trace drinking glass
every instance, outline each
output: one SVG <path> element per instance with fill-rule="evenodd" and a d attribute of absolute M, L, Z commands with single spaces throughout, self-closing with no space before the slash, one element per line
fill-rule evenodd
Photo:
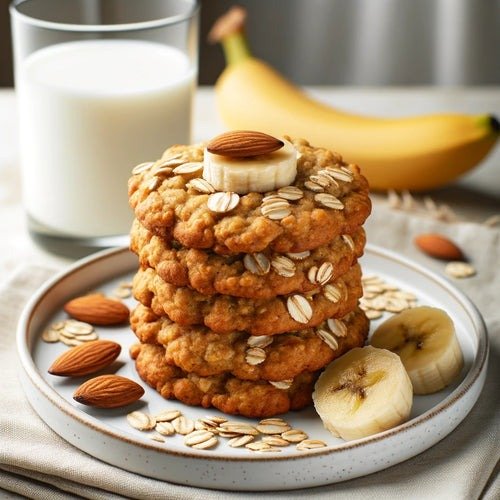
<path fill-rule="evenodd" d="M 11 3 L 16 88 L 20 121 L 20 141 L 23 203 L 27 216 L 29 232 L 35 241 L 53 252 L 74 256 L 87 254 L 99 248 L 127 243 L 132 214 L 127 202 L 127 182 L 131 169 L 137 164 L 159 158 L 168 145 L 191 142 L 192 101 L 197 77 L 199 1 L 193 0 L 18 0 Z"/>

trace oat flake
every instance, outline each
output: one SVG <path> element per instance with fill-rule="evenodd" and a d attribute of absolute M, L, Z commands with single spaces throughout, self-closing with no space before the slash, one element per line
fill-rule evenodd
<path fill-rule="evenodd" d="M 307 439 L 297 444 L 296 449 L 300 451 L 324 447 L 328 446 L 325 442 L 320 440 Z"/>
<path fill-rule="evenodd" d="M 269 381 L 269 383 L 278 389 L 282 390 L 286 390 L 290 388 L 293 382 L 293 379 L 284 379 L 286 380 L 276 381 Z"/>
<path fill-rule="evenodd" d="M 255 439 L 254 436 L 250 435 L 242 435 L 230 439 L 228 442 L 229 446 L 235 448 L 243 446 L 251 442 Z"/>
<path fill-rule="evenodd" d="M 60 335 L 58 331 L 51 328 L 46 330 L 45 330 L 42 335 L 42 340 L 45 342 L 50 343 L 54 343 L 59 341 L 60 339 Z"/>
<path fill-rule="evenodd" d="M 454 278 L 461 279 L 470 277 L 476 274 L 476 270 L 471 264 L 464 262 L 457 261 L 453 261 L 448 263 L 445 268 L 445 273 Z"/>
<path fill-rule="evenodd" d="M 285 446 L 289 446 L 289 444 L 291 443 L 279 436 L 271 435 L 267 435 L 262 438 L 262 442 L 263 442 L 272 446 L 281 446 L 281 447 Z"/>
<path fill-rule="evenodd" d="M 198 172 L 203 169 L 203 163 L 201 162 L 187 162 L 189 163 L 184 163 L 178 166 L 173 169 L 173 173 L 178 175 L 195 173 Z"/>
<path fill-rule="evenodd" d="M 252 335 L 248 337 L 247 341 L 247 345 L 251 347 L 255 347 L 264 348 L 269 345 L 273 342 L 273 337 L 270 335 L 264 335 L 256 336 Z"/>
<path fill-rule="evenodd" d="M 328 208 L 339 210 L 342 210 L 344 207 L 343 203 L 336 197 L 330 194 L 326 193 L 319 193 L 314 196 L 315 201 Z"/>
<path fill-rule="evenodd" d="M 284 423 L 284 425 L 272 424 L 260 424 L 257 426 L 257 430 L 261 433 L 270 435 L 279 434 L 288 430 L 290 430 L 290 426 L 288 424 Z"/>
<path fill-rule="evenodd" d="M 196 430 L 186 435 L 184 439 L 184 443 L 188 446 L 192 446 L 200 444 L 210 440 L 215 436 L 212 432 L 203 430 Z"/>
<path fill-rule="evenodd" d="M 304 187 L 309 190 L 313 192 L 320 193 L 324 191 L 324 188 L 318 184 L 315 183 L 311 181 L 305 181 L 304 183 Z"/>
<path fill-rule="evenodd" d="M 156 422 L 160 422 L 171 421 L 180 416 L 181 416 L 181 412 L 178 410 L 172 410 L 168 409 L 162 411 L 155 415 Z"/>
<path fill-rule="evenodd" d="M 355 247 L 353 239 L 350 235 L 346 234 L 343 234 L 342 237 L 343 240 L 352 251 L 354 251 Z"/>
<path fill-rule="evenodd" d="M 367 318 L 371 320 L 374 320 L 379 318 L 382 317 L 383 313 L 384 312 L 372 309 L 367 309 L 364 311 Z"/>
<path fill-rule="evenodd" d="M 266 357 L 266 352 L 262 348 L 258 347 L 252 347 L 254 348 L 247 349 L 245 353 L 245 359 L 247 363 L 253 366 L 259 365 L 265 361 Z"/>
<path fill-rule="evenodd" d="M 323 175 L 311 175 L 309 178 L 311 182 L 315 183 L 323 188 L 325 188 L 329 186 L 331 182 L 330 178 Z"/>
<path fill-rule="evenodd" d="M 154 162 L 145 162 L 135 166 L 132 170 L 132 175 L 137 175 L 150 169 L 154 164 Z"/>
<path fill-rule="evenodd" d="M 164 421 L 162 422 L 157 422 L 155 429 L 158 433 L 164 436 L 169 436 L 175 434 L 175 430 L 171 422 Z"/>
<path fill-rule="evenodd" d="M 149 180 L 146 185 L 146 189 L 151 192 L 155 190 L 161 185 L 162 181 L 160 178 L 155 176 L 150 179 Z"/>
<path fill-rule="evenodd" d="M 266 202 L 261 205 L 261 211 L 262 215 L 272 220 L 280 220 L 290 215 L 291 211 L 290 206 L 287 200 L 281 198 L 277 200 L 273 200 Z"/>
<path fill-rule="evenodd" d="M 245 254 L 243 261 L 245 268 L 253 274 L 259 275 L 263 275 L 267 274 L 270 270 L 271 264 L 269 260 L 264 253 Z"/>
<path fill-rule="evenodd" d="M 196 178 L 188 182 L 186 186 L 204 194 L 211 194 L 216 192 L 215 188 L 206 180 L 202 178 Z"/>
<path fill-rule="evenodd" d="M 305 324 L 309 322 L 313 315 L 313 311 L 311 306 L 309 302 L 306 298 L 301 295 L 296 294 L 291 296 L 287 298 L 287 308 L 290 315 L 294 320 L 300 323 Z"/>
<path fill-rule="evenodd" d="M 301 252 L 293 252 L 295 253 L 289 252 L 285 254 L 291 259 L 300 261 L 305 259 L 309 257 L 310 255 L 310 251 L 308 250 Z"/>
<path fill-rule="evenodd" d="M 291 429 L 287 431 L 286 431 L 281 434 L 281 437 L 285 440 L 291 443 L 297 443 L 305 440 L 309 437 L 308 436 L 303 430 L 299 429 Z"/>
<path fill-rule="evenodd" d="M 229 432 L 237 434 L 246 434 L 255 436 L 259 433 L 256 428 L 249 424 L 233 421 L 223 422 L 219 427 L 220 431 L 225 432 Z"/>
<path fill-rule="evenodd" d="M 238 194 L 231 192 L 218 192 L 210 195 L 207 202 L 207 206 L 211 211 L 219 213 L 223 213 L 228 212 L 234 209 L 239 204 L 240 198 Z"/>
<path fill-rule="evenodd" d="M 290 277 L 294 276 L 296 271 L 296 267 L 294 263 L 290 258 L 283 256 L 276 256 L 271 260 L 271 265 L 275 272 L 281 276 L 286 277 Z"/>
<path fill-rule="evenodd" d="M 336 339 L 330 331 L 325 328 L 319 328 L 317 329 L 316 330 L 316 334 L 334 351 L 338 349 L 338 343 Z"/>
<path fill-rule="evenodd" d="M 346 337 L 347 335 L 347 327 L 343 321 L 338 319 L 331 318 L 327 320 L 327 325 L 330 330 L 335 336 L 340 337 Z"/>
<path fill-rule="evenodd" d="M 345 182 L 352 182 L 353 178 L 353 174 L 348 170 L 346 172 L 346 170 L 342 168 L 326 167 L 325 169 L 334 179 Z"/>
<path fill-rule="evenodd" d="M 259 442 L 253 442 L 246 445 L 244 446 L 248 449 L 253 450 L 251 451 L 263 452 L 282 451 L 278 448 L 273 447 L 266 443 L 262 441 L 257 441 Z"/>
<path fill-rule="evenodd" d="M 287 200 L 294 201 L 301 199 L 304 195 L 303 191 L 299 188 L 294 186 L 288 186 L 280 188 L 277 192 L 279 196 Z"/>
<path fill-rule="evenodd" d="M 194 422 L 190 419 L 182 415 L 172 420 L 172 424 L 176 432 L 183 435 L 186 435 L 194 431 Z"/>
<path fill-rule="evenodd" d="M 147 414 L 140 411 L 135 411 L 130 413 L 126 416 L 128 423 L 135 429 L 143 431 L 152 429 L 156 427 L 156 422 L 155 418 Z"/>
<path fill-rule="evenodd" d="M 342 293 L 336 285 L 331 284 L 327 284 L 323 289 L 323 293 L 326 299 L 334 303 L 338 302 L 341 298 L 342 297 Z"/>

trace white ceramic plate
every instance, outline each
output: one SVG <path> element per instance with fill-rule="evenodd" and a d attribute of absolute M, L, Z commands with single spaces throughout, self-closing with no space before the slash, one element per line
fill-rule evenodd
<path fill-rule="evenodd" d="M 76 447 L 101 460 L 140 474 L 177 483 L 208 488 L 248 490 L 282 490 L 322 485 L 354 478 L 381 470 L 421 453 L 445 437 L 464 419 L 475 403 L 483 386 L 486 371 L 488 344 L 485 326 L 478 312 L 468 299 L 448 282 L 414 263 L 388 251 L 368 245 L 361 263 L 366 274 L 375 274 L 417 295 L 419 303 L 444 308 L 453 319 L 466 362 L 459 381 L 435 395 L 415 397 L 410 421 L 388 431 L 356 441 L 345 442 L 332 436 L 326 431 L 312 408 L 286 414 L 285 418 L 295 427 L 304 429 L 311 438 L 321 439 L 328 443 L 328 447 L 315 450 L 299 451 L 292 445 L 277 453 L 256 453 L 246 449 L 228 447 L 225 439 L 213 450 L 197 450 L 184 446 L 181 436 L 167 438 L 166 443 L 154 442 L 144 433 L 131 428 L 126 421 L 125 415 L 134 409 L 155 413 L 165 408 L 179 408 L 187 416 L 194 419 L 220 412 L 187 406 L 175 401 L 165 401 L 149 386 L 141 401 L 125 409 L 101 410 L 81 406 L 72 399 L 72 392 L 83 380 L 66 379 L 49 375 L 46 370 L 58 354 L 67 348 L 62 344 L 48 344 L 41 341 L 40 334 L 48 324 L 65 317 L 60 306 L 70 298 L 93 289 L 110 293 L 120 281 L 131 278 L 137 266 L 137 258 L 126 249 L 111 250 L 86 258 L 42 287 L 27 305 L 20 321 L 18 333 L 18 347 L 22 364 L 22 383 L 30 403 L 46 423 L 57 433 Z M 112 367 L 112 371 L 141 382 L 128 355 L 128 348 L 136 339 L 127 327 L 102 328 L 97 329 L 101 337 L 116 340 L 122 345 L 122 353 Z"/>

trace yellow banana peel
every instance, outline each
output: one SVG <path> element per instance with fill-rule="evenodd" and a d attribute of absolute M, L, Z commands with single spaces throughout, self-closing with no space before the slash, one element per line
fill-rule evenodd
<path fill-rule="evenodd" d="M 276 136 L 287 135 L 306 138 L 313 145 L 338 151 L 349 162 L 359 164 L 373 190 L 404 190 L 421 191 L 443 186 L 480 163 L 496 143 L 499 133 L 499 122 L 491 115 L 438 114 L 399 118 L 375 118 L 348 113 L 319 102 L 311 98 L 299 88 L 284 78 L 265 62 L 251 56 L 243 31 L 244 18 L 216 37 L 222 43 L 228 64 L 216 83 L 216 105 L 226 126 L 231 129 L 245 129 L 261 131 Z"/>

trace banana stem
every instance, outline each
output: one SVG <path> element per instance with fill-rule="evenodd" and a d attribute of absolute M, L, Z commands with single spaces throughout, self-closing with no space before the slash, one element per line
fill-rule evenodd
<path fill-rule="evenodd" d="M 222 46 L 227 65 L 230 66 L 249 58 L 251 55 L 250 49 L 246 38 L 242 32 L 237 32 L 227 36 L 223 39 L 221 41 Z"/>
<path fill-rule="evenodd" d="M 209 42 L 214 43 L 221 43 L 222 45 L 227 66 L 231 66 L 251 57 L 251 53 L 245 33 L 246 11 L 243 7 L 235 6 L 230 9 L 226 14 L 217 19 L 209 33 L 208 38 Z"/>

